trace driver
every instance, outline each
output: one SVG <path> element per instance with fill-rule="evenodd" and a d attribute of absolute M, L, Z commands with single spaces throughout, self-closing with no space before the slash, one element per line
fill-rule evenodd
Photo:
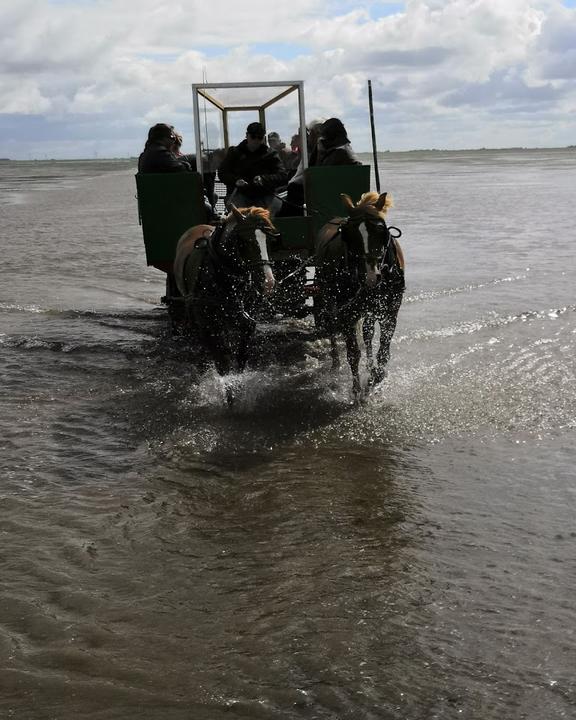
<path fill-rule="evenodd" d="M 265 129 L 261 123 L 253 122 L 247 126 L 245 139 L 236 146 L 230 147 L 218 171 L 219 179 L 226 185 L 227 191 L 225 203 L 228 208 L 232 202 L 237 207 L 259 206 L 268 209 L 273 216 L 282 203 L 275 195 L 275 191 L 286 184 L 288 174 L 278 153 L 265 144 Z"/>

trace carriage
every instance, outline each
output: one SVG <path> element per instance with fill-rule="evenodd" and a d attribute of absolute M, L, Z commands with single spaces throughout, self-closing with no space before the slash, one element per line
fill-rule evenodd
<path fill-rule="evenodd" d="M 386 194 L 372 193 L 371 208 L 365 196 L 370 192 L 370 165 L 308 167 L 303 81 L 279 82 L 196 84 L 192 86 L 196 145 L 196 173 L 136 174 L 139 217 L 143 231 L 147 263 L 166 273 L 166 294 L 163 299 L 175 324 L 182 320 L 183 308 L 189 308 L 184 298 L 182 268 L 178 254 L 183 241 L 196 251 L 202 244 L 202 232 L 219 234 L 207 226 L 208 218 L 204 197 L 207 173 L 214 173 L 216 158 L 228 149 L 230 135 L 242 136 L 246 112 L 257 113 L 260 124 L 269 128 L 287 114 L 285 104 L 289 97 L 296 97 L 302 159 L 304 166 L 304 206 L 302 215 L 274 217 L 275 236 L 265 241 L 267 257 L 272 262 L 277 283 L 273 293 L 266 301 L 268 312 L 260 316 L 251 312 L 259 320 L 290 320 L 312 314 L 322 333 L 330 336 L 333 367 L 338 366 L 337 334 L 343 334 L 352 371 L 354 395 L 358 399 L 362 394 L 358 370 L 359 354 L 355 326 L 359 319 L 376 316 L 385 332 L 381 336 L 377 365 L 371 370 L 371 377 L 378 382 L 382 379 L 404 287 L 402 254 L 384 220 Z M 214 343 L 212 356 L 221 375 L 230 372 L 231 364 L 223 359 L 223 346 L 216 343 L 218 321 L 205 300 L 201 316 L 212 328 L 204 328 L 205 344 Z M 208 135 L 208 108 L 217 113 L 223 136 L 223 147 L 217 152 L 208 150 L 208 142 L 201 139 L 201 119 Z M 349 256 L 354 256 L 364 279 L 345 300 L 339 281 L 348 271 Z M 371 288 L 364 283 L 370 259 L 379 279 L 377 285 Z M 253 329 L 237 314 L 241 331 L 247 345 Z M 374 323 L 365 322 L 365 344 L 370 353 Z M 199 226 L 207 229 L 188 239 L 188 230 Z M 325 269 L 342 265 L 333 278 Z M 343 198 L 348 203 L 348 217 L 343 219 Z M 328 239 L 319 240 L 326 227 L 331 227 Z M 236 113 L 244 113 L 244 121 L 235 123 Z M 223 209 L 222 198 L 217 195 L 217 208 Z M 218 312 L 224 323 L 226 314 L 221 306 Z M 317 267 L 322 253 L 324 258 L 319 272 Z M 200 98 L 205 104 L 201 118 Z M 310 332 L 315 333 L 314 324 L 309 323 Z M 317 321 L 323 311 L 324 321 Z M 236 366 L 243 368 L 245 359 Z M 318 290 L 323 281 L 325 290 Z M 239 222 L 246 220 L 239 214 Z"/>
<path fill-rule="evenodd" d="M 255 115 L 267 130 L 274 120 L 273 108 L 284 114 L 289 110 L 299 124 L 300 146 L 305 169 L 305 215 L 276 217 L 274 222 L 280 236 L 268 247 L 272 261 L 283 266 L 289 275 L 298 267 L 302 271 L 294 275 L 295 280 L 279 284 L 273 301 L 278 313 L 287 317 L 301 315 L 303 302 L 313 294 L 314 244 L 319 228 L 332 217 L 343 214 L 340 193 L 346 193 L 356 200 L 370 188 L 370 165 L 307 168 L 308 161 L 305 134 L 304 81 L 278 81 L 272 82 L 192 84 L 197 166 L 197 173 L 136 174 L 139 219 L 143 232 L 147 264 L 166 273 L 166 294 L 163 299 L 173 317 L 177 318 L 182 300 L 172 279 L 173 262 L 177 243 L 183 232 L 189 228 L 207 221 L 207 212 L 203 198 L 204 188 L 203 175 L 214 172 L 217 159 L 228 148 L 233 127 L 238 130 L 237 135 L 242 138 L 247 114 Z M 217 113 L 224 146 L 217 151 L 207 148 L 206 138 L 202 142 L 202 121 L 211 108 Z M 216 183 L 217 210 L 223 210 L 222 186 Z M 291 97 L 296 97 L 296 112 L 287 103 Z M 234 119 L 241 116 L 242 120 L 234 124 Z M 204 101 L 204 118 L 201 105 Z"/>

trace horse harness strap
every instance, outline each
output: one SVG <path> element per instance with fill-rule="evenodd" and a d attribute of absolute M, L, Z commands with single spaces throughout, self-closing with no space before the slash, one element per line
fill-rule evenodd
<path fill-rule="evenodd" d="M 198 281 L 198 277 L 206 255 L 210 253 L 210 241 L 215 231 L 213 230 L 208 237 L 204 234 L 195 241 L 193 250 L 189 253 L 184 262 L 182 270 L 183 277 L 186 277 L 187 269 L 191 259 L 195 256 L 197 257 L 198 252 L 202 252 L 202 258 L 195 263 L 191 276 L 191 282 L 187 284 L 190 289 L 188 293 L 184 297 L 187 299 L 191 299 L 194 294 L 194 290 Z"/>
<path fill-rule="evenodd" d="M 342 220 L 334 220 L 328 221 L 327 225 L 332 225 L 336 226 L 334 232 L 330 237 L 325 240 L 327 245 L 331 243 L 338 238 L 342 240 L 344 248 L 344 256 L 345 264 L 347 271 L 349 268 L 349 252 L 347 243 L 343 240 L 342 235 L 342 229 L 345 224 L 346 226 L 347 220 L 346 219 Z"/>

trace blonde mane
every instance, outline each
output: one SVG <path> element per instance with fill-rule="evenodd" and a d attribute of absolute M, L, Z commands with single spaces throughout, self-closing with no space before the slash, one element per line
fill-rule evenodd
<path fill-rule="evenodd" d="M 275 227 L 272 222 L 270 216 L 270 211 L 264 208 L 254 206 L 244 208 L 235 208 L 236 211 L 241 213 L 245 218 L 249 215 L 264 222 L 271 230 L 275 230 Z M 237 219 L 234 214 L 234 210 L 224 217 L 226 223 L 232 222 L 233 220 Z"/>
<path fill-rule="evenodd" d="M 384 198 L 375 191 L 371 191 L 363 193 L 356 206 L 357 208 L 361 208 L 377 215 L 382 219 L 384 219 L 387 213 L 388 209 L 394 206 L 392 196 L 388 193 L 383 194 Z"/>
<path fill-rule="evenodd" d="M 344 193 L 340 196 L 343 202 L 344 206 L 348 209 L 350 216 L 357 215 L 360 211 L 384 220 L 388 209 L 393 206 L 392 197 L 387 192 L 380 194 L 374 191 L 370 191 L 363 194 L 358 202 L 355 205 L 350 196 Z"/>

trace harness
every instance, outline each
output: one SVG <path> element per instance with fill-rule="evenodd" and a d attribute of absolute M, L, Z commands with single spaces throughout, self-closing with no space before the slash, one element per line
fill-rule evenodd
<path fill-rule="evenodd" d="M 394 226 L 388 227 L 388 240 L 381 258 L 381 264 L 379 267 L 381 277 L 387 275 L 388 279 L 391 279 L 393 275 L 398 275 L 403 276 L 403 269 L 399 266 L 396 248 L 394 241 L 402 236 L 402 231 L 398 228 Z"/>
<path fill-rule="evenodd" d="M 184 262 L 182 273 L 185 278 L 188 269 L 191 269 L 188 286 L 190 290 L 185 298 L 190 299 L 194 298 L 202 267 L 206 269 L 216 284 L 222 286 L 223 291 L 232 297 L 237 295 L 238 287 L 245 278 L 245 273 L 236 271 L 236 266 L 227 256 L 225 252 L 219 250 L 219 244 L 226 227 L 225 225 L 218 225 L 209 236 L 204 235 L 196 240 L 193 250 L 189 253 Z M 261 259 L 257 260 L 245 261 L 244 265 L 249 269 L 271 265 L 270 261 Z M 206 268 L 207 259 L 211 260 L 211 267 Z M 193 268 L 189 268 L 189 263 L 194 260 Z"/>
<path fill-rule="evenodd" d="M 394 226 L 387 227 L 388 235 L 388 240 L 381 253 L 377 256 L 370 255 L 365 252 L 353 255 L 354 259 L 361 261 L 365 261 L 370 258 L 374 257 L 376 265 L 381 276 L 385 275 L 389 276 L 394 273 L 402 272 L 398 265 L 394 242 L 393 241 L 401 237 L 402 233 L 400 229 Z M 342 231 L 349 221 L 348 217 L 343 219 L 329 221 L 325 224 L 337 225 L 336 230 L 332 236 L 326 239 L 326 245 L 330 244 L 337 238 L 341 239 Z M 344 251 L 343 251 L 346 270 L 349 272 L 351 268 L 348 244 L 343 240 Z"/>

